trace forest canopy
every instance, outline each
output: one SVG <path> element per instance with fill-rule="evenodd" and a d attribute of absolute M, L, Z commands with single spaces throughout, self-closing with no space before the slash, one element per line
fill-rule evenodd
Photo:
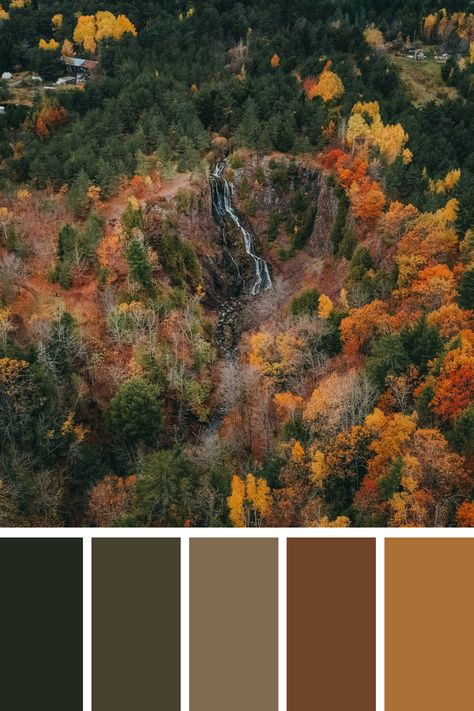
<path fill-rule="evenodd" d="M 474 134 L 474 16 L 470 2 L 350 0 L 241 0 L 94 2 L 8 0 L 0 6 L 0 350 L 0 524 L 15 526 L 474 526 Z"/>

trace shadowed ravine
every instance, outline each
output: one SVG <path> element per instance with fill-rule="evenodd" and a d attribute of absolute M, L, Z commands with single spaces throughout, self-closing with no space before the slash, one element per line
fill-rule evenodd
<path fill-rule="evenodd" d="M 216 342 L 221 351 L 229 357 L 233 354 L 238 338 L 236 326 L 237 313 L 245 301 L 245 295 L 254 296 L 273 287 L 267 262 L 255 253 L 253 234 L 244 228 L 234 208 L 232 199 L 233 187 L 222 175 L 226 167 L 226 161 L 217 163 L 210 177 L 210 185 L 213 216 L 220 227 L 224 250 L 234 265 L 240 287 L 240 293 L 226 300 L 222 306 L 216 330 Z M 254 263 L 254 276 L 249 292 L 245 293 L 245 285 L 239 264 L 232 252 L 231 240 L 228 239 L 227 230 L 231 224 L 242 234 L 245 251 Z"/>

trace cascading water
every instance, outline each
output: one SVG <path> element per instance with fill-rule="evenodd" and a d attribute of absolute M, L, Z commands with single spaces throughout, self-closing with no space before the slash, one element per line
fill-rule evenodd
<path fill-rule="evenodd" d="M 242 233 L 246 253 L 252 258 L 255 266 L 255 278 L 251 288 L 251 294 L 254 295 L 272 288 L 272 282 L 266 261 L 262 258 L 255 254 L 252 234 L 243 227 L 233 207 L 232 198 L 232 188 L 229 182 L 222 176 L 226 166 L 225 160 L 224 162 L 217 163 L 210 177 L 210 182 L 212 202 L 214 212 L 218 219 L 224 223 L 227 221 L 232 223 Z"/>

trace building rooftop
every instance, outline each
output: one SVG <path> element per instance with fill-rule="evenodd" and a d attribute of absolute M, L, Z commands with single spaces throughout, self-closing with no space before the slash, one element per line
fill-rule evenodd
<path fill-rule="evenodd" d="M 74 57 L 65 57 L 65 55 L 62 59 L 67 65 L 81 68 L 86 69 L 95 69 L 99 65 L 98 61 Z"/>

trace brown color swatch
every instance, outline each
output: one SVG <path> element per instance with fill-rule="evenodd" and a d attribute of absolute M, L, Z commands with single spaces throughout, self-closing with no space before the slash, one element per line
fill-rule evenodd
<path fill-rule="evenodd" d="M 176 539 L 116 539 L 94 539 L 93 544 L 93 581 L 93 711 L 180 711 L 180 542 Z"/>
<path fill-rule="evenodd" d="M 190 711 L 278 711 L 278 543 L 275 539 L 191 539 L 190 545 Z"/>
<path fill-rule="evenodd" d="M 474 659 L 473 645 L 474 631 L 473 605 L 474 597 L 474 538 L 464 539 L 387 539 L 385 549 L 385 687 L 386 711 L 466 711 L 473 708 L 472 674 Z"/>
<path fill-rule="evenodd" d="M 288 539 L 287 556 L 287 711 L 375 711 L 375 541 L 371 539 L 309 539 Z"/>

